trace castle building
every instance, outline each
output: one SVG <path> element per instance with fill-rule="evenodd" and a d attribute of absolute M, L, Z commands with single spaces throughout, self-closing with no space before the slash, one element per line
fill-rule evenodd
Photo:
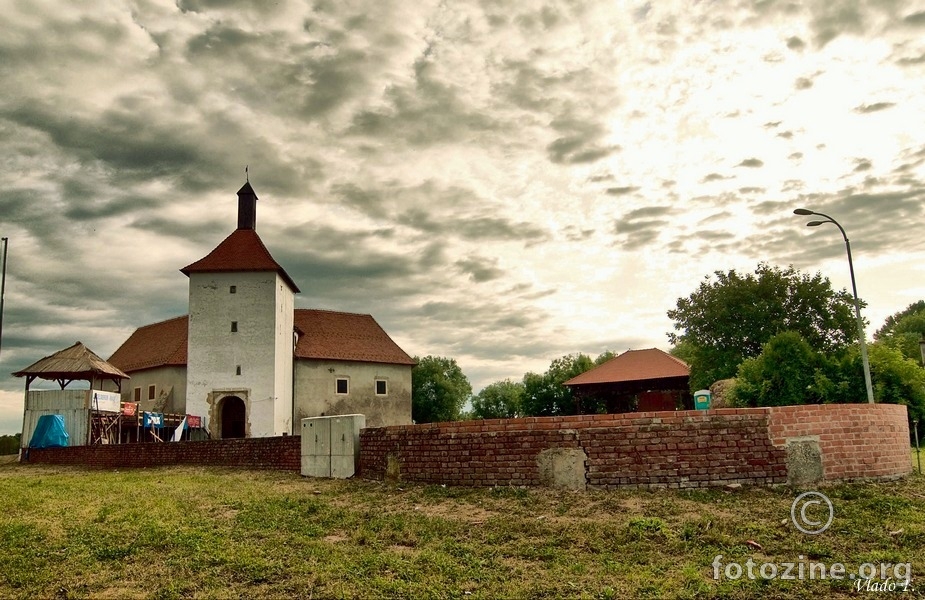
<path fill-rule="evenodd" d="M 256 194 L 248 181 L 238 192 L 238 227 L 206 256 L 180 270 L 189 278 L 189 314 L 138 328 L 108 360 L 132 379 L 122 391 L 124 401 L 139 402 L 141 410 L 202 416 L 205 427 L 212 438 L 253 437 L 298 434 L 302 417 L 363 413 L 369 427 L 411 423 L 411 370 L 415 363 L 369 315 L 322 310 L 293 308 L 299 287 L 273 258 L 256 231 Z"/>

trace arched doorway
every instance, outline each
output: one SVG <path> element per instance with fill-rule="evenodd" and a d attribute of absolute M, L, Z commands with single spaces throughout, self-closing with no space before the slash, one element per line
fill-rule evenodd
<path fill-rule="evenodd" d="M 221 400 L 220 408 L 220 420 L 221 426 L 220 435 L 221 439 L 241 438 L 245 438 L 246 408 L 243 400 L 236 396 L 229 396 Z"/>

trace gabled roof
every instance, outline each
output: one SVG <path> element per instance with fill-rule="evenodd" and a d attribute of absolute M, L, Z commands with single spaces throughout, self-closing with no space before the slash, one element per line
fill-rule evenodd
<path fill-rule="evenodd" d="M 37 377 L 50 380 L 68 380 L 101 378 L 110 379 L 129 379 L 128 375 L 115 366 L 104 360 L 78 341 L 72 346 L 45 357 L 26 368 L 12 374 L 17 377 Z"/>
<path fill-rule="evenodd" d="M 295 309 L 294 314 L 294 326 L 300 335 L 295 351 L 296 358 L 358 361 L 410 365 L 416 364 L 388 335 L 370 315 L 310 309 Z M 138 328 L 109 359 L 111 363 L 128 372 L 164 366 L 187 366 L 188 316 L 183 316 Z"/>
<path fill-rule="evenodd" d="M 665 352 L 655 348 L 640 350 L 629 350 L 590 370 L 564 382 L 565 386 L 591 384 L 615 383 L 679 377 L 689 377 L 690 371 L 689 366 L 683 361 Z"/>
<path fill-rule="evenodd" d="M 416 364 L 414 360 L 398 346 L 370 315 L 311 309 L 296 309 L 294 315 L 294 324 L 299 336 L 295 352 L 297 358 L 343 360 L 411 365 Z"/>
<path fill-rule="evenodd" d="M 185 315 L 138 328 L 110 357 L 109 361 L 123 370 L 129 372 L 164 366 L 185 366 L 187 361 L 188 317 Z"/>
<path fill-rule="evenodd" d="M 205 257 L 183 268 L 181 272 L 188 276 L 192 273 L 225 272 L 263 272 L 268 271 L 278 273 L 295 293 L 300 293 L 299 289 L 282 267 L 275 261 L 254 229 L 236 229 Z"/>

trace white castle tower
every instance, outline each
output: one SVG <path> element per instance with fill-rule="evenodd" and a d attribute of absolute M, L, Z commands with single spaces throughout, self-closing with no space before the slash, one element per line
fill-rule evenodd
<path fill-rule="evenodd" d="M 287 273 L 272 257 L 255 231 L 257 196 L 248 181 L 238 192 L 238 228 L 205 257 L 180 270 L 189 277 L 189 311 L 186 403 L 186 413 L 204 416 L 212 438 L 261 437 L 292 433 L 293 324 L 294 294 L 300 291 Z"/>

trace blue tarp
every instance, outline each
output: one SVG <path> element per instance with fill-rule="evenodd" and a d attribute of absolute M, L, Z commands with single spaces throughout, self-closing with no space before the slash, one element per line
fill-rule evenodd
<path fill-rule="evenodd" d="M 64 419 L 62 415 L 42 415 L 39 419 L 28 448 L 40 448 L 67 447 L 69 444 L 69 436 L 65 429 Z"/>

